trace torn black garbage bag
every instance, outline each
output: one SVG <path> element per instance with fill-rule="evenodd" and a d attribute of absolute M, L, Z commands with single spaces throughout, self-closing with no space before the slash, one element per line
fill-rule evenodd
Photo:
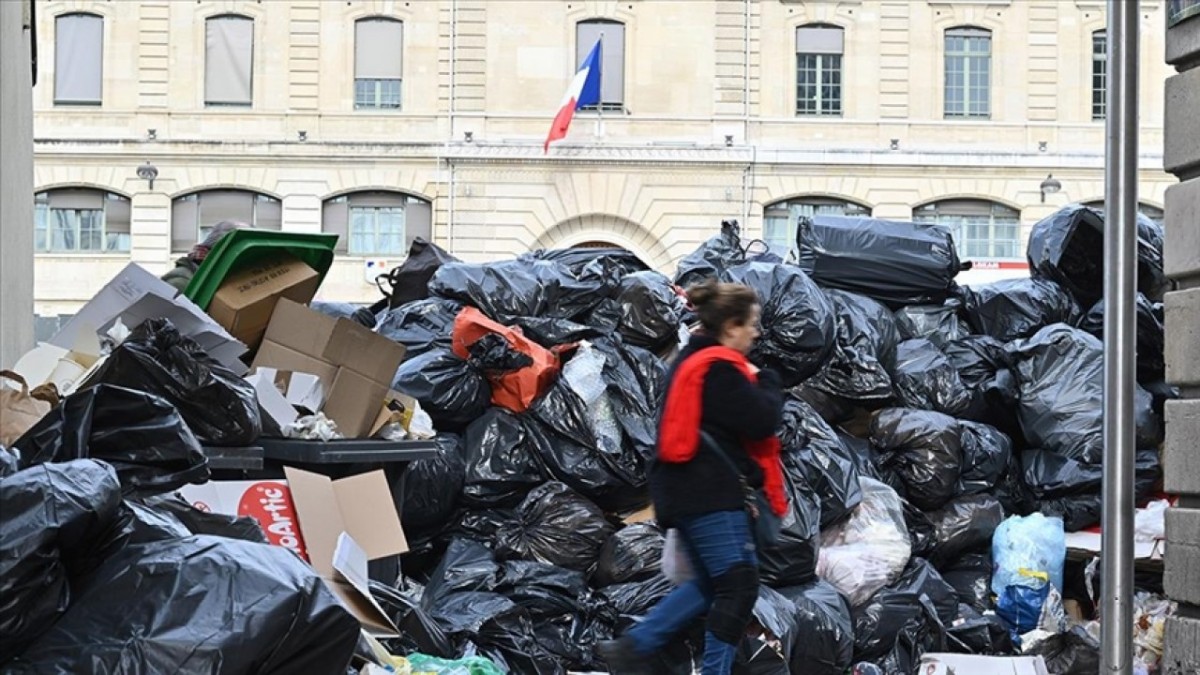
<path fill-rule="evenodd" d="M 755 290 L 761 306 L 761 334 L 750 353 L 750 357 L 756 364 L 778 371 L 785 386 L 794 386 L 816 374 L 833 352 L 836 324 L 831 304 L 819 287 L 800 269 L 787 265 L 758 262 L 749 262 L 724 270 L 721 281 L 744 284 Z"/>
<path fill-rule="evenodd" d="M 879 591 L 864 605 L 852 610 L 855 623 L 855 659 L 875 661 L 889 673 L 911 673 L 923 653 L 942 650 L 945 643 L 945 627 L 952 623 L 958 612 L 957 594 L 925 560 L 914 558 L 897 581 Z"/>
<path fill-rule="evenodd" d="M 883 475 L 894 475 L 907 498 L 920 509 L 933 510 L 941 507 L 957 494 L 962 464 L 961 442 L 957 420 L 937 412 L 895 408 L 878 411 L 872 419 L 870 427 L 870 440 L 880 451 L 878 466 Z"/>
<path fill-rule="evenodd" d="M 548 477 L 536 448 L 537 439 L 531 432 L 527 422 L 520 417 L 500 408 L 489 408 L 467 428 L 464 438 L 466 449 L 466 470 L 462 499 L 467 506 L 488 508 L 516 506 L 530 490 L 544 483 Z"/>
<path fill-rule="evenodd" d="M 890 372 L 895 365 L 896 347 L 899 339 L 895 316 L 884 305 L 867 297 L 848 292 L 829 289 L 825 293 L 835 312 L 836 328 L 834 349 L 830 358 L 808 384 L 825 392 L 857 401 L 886 400 L 893 394 Z"/>
<path fill-rule="evenodd" d="M 782 457 L 785 488 L 788 500 L 788 510 L 781 520 L 781 530 L 778 547 L 773 550 L 762 550 L 758 552 L 760 576 L 763 583 L 773 587 L 802 585 L 812 580 L 816 574 L 821 518 L 821 509 L 819 499 L 805 477 L 807 468 L 795 453 L 789 453 Z"/>
<path fill-rule="evenodd" d="M 435 440 L 437 455 L 407 463 L 399 469 L 399 475 L 393 478 L 392 471 L 388 470 L 390 482 L 394 485 L 393 494 L 397 499 L 397 510 L 401 515 L 403 527 L 408 534 L 429 532 L 443 527 L 454 513 L 465 480 L 466 462 L 463 440 L 458 436 L 451 434 L 439 434 Z"/>
<path fill-rule="evenodd" d="M 629 525 L 613 534 L 601 549 L 598 563 L 594 577 L 594 583 L 598 586 L 605 586 L 650 578 L 661 571 L 661 561 L 664 543 L 664 534 L 661 528 L 652 522 L 642 522 Z"/>
<path fill-rule="evenodd" d="M 491 385 L 482 372 L 447 349 L 438 348 L 416 357 L 405 360 L 398 369 L 394 379 L 393 388 L 417 399 L 423 408 L 430 416 L 438 430 L 457 431 L 476 420 L 490 407 L 492 394 Z"/>
<path fill-rule="evenodd" d="M 1090 463 L 1100 463 L 1103 452 L 1103 344 L 1087 333 L 1063 324 L 1056 324 L 1043 329 L 1031 338 L 1010 343 L 1008 349 L 1016 361 L 1015 371 L 1020 389 L 1018 412 L 1020 423 L 1029 446 L 1059 453 Z M 1154 414 L 1152 397 L 1142 387 L 1136 387 L 1134 404 L 1138 447 L 1150 447 L 1160 442 L 1161 428 L 1158 417 Z"/>
<path fill-rule="evenodd" d="M 909 305 L 896 310 L 895 316 L 901 341 L 921 338 L 930 340 L 939 347 L 943 347 L 946 343 L 966 337 L 970 334 L 970 328 L 961 317 L 962 301 L 957 297 L 951 297 L 939 305 Z"/>
<path fill-rule="evenodd" d="M 1140 292 L 1136 297 L 1135 317 L 1136 325 L 1136 358 L 1137 377 L 1138 383 L 1155 383 L 1163 380 L 1165 376 L 1164 342 L 1165 338 L 1164 322 L 1164 309 L 1162 303 L 1152 303 Z M 1104 303 L 1102 299 L 1094 305 L 1081 320 L 1078 327 L 1103 341 L 1104 313 Z"/>
<path fill-rule="evenodd" d="M 677 342 L 683 313 L 683 302 L 669 279 L 658 272 L 646 271 L 628 275 L 622 279 L 617 292 L 617 302 L 620 310 L 618 330 L 626 343 L 655 351 L 659 351 Z"/>
<path fill-rule="evenodd" d="M 1067 206 L 1035 224 L 1030 235 L 1027 251 L 1028 262 L 1034 275 L 1055 281 L 1064 286 L 1083 307 L 1090 307 L 1102 298 L 1104 285 L 1103 255 L 1104 245 L 1103 239 L 1104 215 L 1099 210 L 1076 204 Z M 1170 283 L 1163 271 L 1163 232 L 1161 226 L 1139 213 L 1137 220 L 1137 290 L 1155 302 L 1161 301 L 1164 292 L 1169 289 Z"/>
<path fill-rule="evenodd" d="M 955 559 L 945 563 L 940 567 L 939 571 L 945 581 L 957 591 L 959 603 L 968 606 L 981 613 L 991 608 L 990 596 L 992 592 L 990 588 L 993 566 L 991 547 L 990 543 L 973 551 L 962 554 Z"/>
<path fill-rule="evenodd" d="M 674 280 L 675 284 L 684 288 L 700 283 L 710 278 L 718 277 L 728 268 L 740 264 L 746 259 L 740 239 L 740 231 L 735 221 L 722 221 L 720 233 L 706 241 L 695 251 L 687 255 L 679 262 Z"/>
<path fill-rule="evenodd" d="M 593 309 L 605 299 L 613 296 L 620 281 L 620 271 L 614 266 L 587 266 L 576 275 L 567 265 L 556 261 L 542 260 L 527 256 L 517 259 L 482 264 L 450 263 L 439 268 L 430 282 L 429 289 L 433 295 L 459 301 L 478 308 L 490 318 L 501 323 L 509 324 L 519 317 L 536 317 L 568 320 L 585 324 Z"/>
<path fill-rule="evenodd" d="M 548 482 L 530 492 L 516 511 L 517 520 L 496 533 L 496 549 L 498 557 L 535 560 L 577 571 L 589 573 L 595 567 L 601 548 L 616 529 L 598 507 L 560 482 Z"/>
<path fill-rule="evenodd" d="M 88 457 L 109 463 L 114 467 L 124 491 L 150 494 L 171 491 L 190 483 L 198 484 L 209 480 L 210 472 L 207 459 L 200 445 L 174 406 L 158 396 L 113 385 L 101 384 L 70 395 L 13 444 L 20 453 L 23 467 Z"/>
<path fill-rule="evenodd" d="M 965 311 L 967 321 L 975 332 L 993 337 L 1004 342 L 1031 336 L 1044 327 L 1057 323 L 1075 324 L 1080 315 L 1080 308 L 1068 292 L 1053 281 L 1037 278 L 1024 278 L 999 281 L 962 290 L 966 298 Z"/>
<path fill-rule="evenodd" d="M 192 432 L 201 443 L 219 446 L 249 446 L 261 435 L 262 423 L 257 395 L 253 386 L 208 355 L 193 339 L 184 336 L 166 319 L 150 319 L 134 329 L 128 338 L 115 348 L 83 386 L 106 384 L 147 392 L 163 398 L 177 409 Z"/>
<path fill-rule="evenodd" d="M 341 606 L 322 580 L 306 563 L 284 548 L 217 537 L 197 536 L 130 546 L 119 551 L 78 586 L 79 591 L 66 614 L 11 664 L 9 672 L 118 672 L 130 675 L 174 672 L 287 673 L 314 672 L 345 672 L 358 640 L 360 623 Z"/>
<path fill-rule="evenodd" d="M 967 410 L 971 402 L 971 394 L 962 381 L 957 370 L 935 344 L 925 338 L 903 341 L 898 345 L 895 367 L 892 373 L 892 380 L 897 400 L 902 405 L 909 408 L 934 411 L 956 416 Z"/>
<path fill-rule="evenodd" d="M 406 350 L 406 359 L 412 359 L 431 351 L 440 350 L 449 350 L 451 346 L 454 321 L 463 308 L 462 304 L 456 301 L 439 298 L 417 300 L 388 310 L 381 318 L 375 330 L 379 334 L 405 346 Z"/>
<path fill-rule="evenodd" d="M 852 665 L 854 649 L 854 624 L 849 604 L 836 588 L 824 581 L 818 580 L 806 585 L 779 589 L 780 594 L 792 601 L 795 610 L 796 638 L 792 646 L 790 663 L 791 673 L 802 673 L 806 675 L 841 675 Z"/>
<path fill-rule="evenodd" d="M 3 521 L 0 536 L 0 632 L 0 665 L 21 652 L 66 612 L 73 598 L 68 577 L 70 558 L 98 547 L 121 506 L 120 484 L 112 467 L 99 461 L 84 459 L 67 462 L 43 464 L 0 478 L 0 517 Z"/>
<path fill-rule="evenodd" d="M 460 261 L 444 249 L 417 236 L 410 246 L 407 256 L 402 264 L 388 273 L 379 285 L 388 285 L 389 289 L 385 293 L 388 297 L 389 308 L 394 308 L 429 297 L 428 285 L 435 273 L 443 264 Z"/>
<path fill-rule="evenodd" d="M 859 481 L 859 472 L 851 451 L 845 446 L 837 433 L 806 403 L 790 396 L 785 402 L 781 427 L 778 433 L 784 454 L 793 455 L 798 468 L 820 501 L 820 528 L 824 529 L 846 518 L 862 500 L 862 492 Z"/>
<path fill-rule="evenodd" d="M 953 562 L 966 552 L 984 545 L 991 541 L 993 533 L 1006 516 L 1000 502 L 990 495 L 964 495 L 953 500 L 940 509 L 928 514 L 933 525 L 935 542 L 928 560 L 937 567 Z"/>
<path fill-rule="evenodd" d="M 944 301 L 954 287 L 954 278 L 962 268 L 949 230 L 941 225 L 854 217 L 817 216 L 800 219 L 797 233 L 798 265 L 821 286 L 860 293 L 895 308 L 917 304 L 938 304 Z"/>

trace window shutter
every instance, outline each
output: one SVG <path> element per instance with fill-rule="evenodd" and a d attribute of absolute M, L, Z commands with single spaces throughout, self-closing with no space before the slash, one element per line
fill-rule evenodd
<path fill-rule="evenodd" d="M 62 189 L 49 192 L 49 205 L 51 209 L 99 210 L 104 208 L 104 193 L 97 190 L 87 189 Z"/>
<path fill-rule="evenodd" d="M 335 234 L 339 236 L 334 252 L 345 254 L 348 250 L 348 229 L 349 207 L 348 199 L 335 199 L 326 200 L 323 206 L 322 217 L 322 232 L 330 234 Z"/>
<path fill-rule="evenodd" d="M 252 101 L 252 70 L 254 21 L 245 17 L 223 16 L 208 19 L 206 23 L 206 47 L 205 102 L 211 104 L 251 105 Z"/>
<path fill-rule="evenodd" d="M 844 34 L 842 29 L 834 27 L 814 26 L 801 26 L 796 29 L 796 53 L 801 54 L 843 54 L 844 48 Z"/>
<path fill-rule="evenodd" d="M 198 195 L 190 195 L 173 200 L 172 207 L 171 235 L 172 251 L 177 253 L 189 251 L 197 242 L 199 230 L 198 221 Z"/>
<path fill-rule="evenodd" d="M 405 242 L 406 248 L 410 247 L 415 238 L 420 237 L 428 241 L 432 241 L 432 211 L 431 204 L 423 200 L 414 199 L 409 201 L 405 208 L 406 232 Z"/>
<path fill-rule="evenodd" d="M 624 104 L 624 67 L 625 45 L 625 26 L 619 22 L 597 21 L 589 21 L 577 23 L 576 57 L 576 69 L 581 65 L 603 33 L 603 41 L 601 63 L 601 103 L 616 104 Z"/>
<path fill-rule="evenodd" d="M 102 87 L 103 37 L 103 19 L 99 16 L 84 14 L 60 15 L 56 20 L 55 53 L 55 101 L 59 103 L 100 103 Z"/>
<path fill-rule="evenodd" d="M 381 18 L 360 19 L 356 22 L 355 49 L 355 78 L 360 79 L 402 79 L 403 39 L 403 24 L 399 21 Z"/>

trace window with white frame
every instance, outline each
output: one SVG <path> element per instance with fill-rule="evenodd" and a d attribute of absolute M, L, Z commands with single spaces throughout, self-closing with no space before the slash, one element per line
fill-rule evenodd
<path fill-rule="evenodd" d="M 1106 57 L 1106 30 L 1099 30 L 1092 33 L 1092 120 L 1104 120 L 1106 113 L 1107 64 Z"/>
<path fill-rule="evenodd" d="M 403 67 L 403 23 L 398 20 L 382 17 L 370 17 L 355 21 L 355 107 L 359 109 L 382 109 L 397 110 L 401 108 L 401 90 Z"/>
<path fill-rule="evenodd" d="M 768 205 L 764 208 L 764 240 L 773 252 L 785 258 L 795 247 L 799 220 L 804 217 L 825 216 L 861 216 L 868 217 L 872 214 L 869 207 L 856 203 L 840 199 L 814 196 L 798 198 L 776 202 Z"/>
<path fill-rule="evenodd" d="M 254 36 L 254 21 L 248 17 L 237 15 L 222 15 L 206 19 L 205 62 L 205 104 L 209 106 L 252 106 Z"/>
<path fill-rule="evenodd" d="M 842 114 L 842 62 L 844 47 L 844 32 L 840 27 L 817 24 L 797 27 L 796 32 L 796 115 L 820 115 L 837 116 Z"/>
<path fill-rule="evenodd" d="M 102 101 L 103 27 L 103 18 L 94 14 L 72 13 L 58 16 L 55 20 L 55 69 L 54 102 L 61 105 L 100 105 Z"/>
<path fill-rule="evenodd" d="M 939 224 L 948 228 L 952 233 L 959 255 L 965 259 L 1020 259 L 1022 248 L 1020 216 L 1018 211 L 999 203 L 983 200 L 954 199 L 934 202 L 914 209 L 913 221 Z"/>
<path fill-rule="evenodd" d="M 988 118 L 990 114 L 991 60 L 991 32 L 976 28 L 953 28 L 945 32 L 944 112 L 945 118 Z"/>
<path fill-rule="evenodd" d="M 130 203 L 128 199 L 116 194 L 89 188 L 64 188 L 40 192 L 35 195 L 35 251 L 41 253 L 124 253 L 130 251 Z"/>
<path fill-rule="evenodd" d="M 405 256 L 414 238 L 420 237 L 427 240 L 431 239 L 432 211 L 430 202 L 404 193 L 383 191 L 359 191 L 326 200 L 323 207 L 322 228 L 324 232 L 340 235 L 335 251 L 353 256 L 386 256 L 394 258 Z"/>
<path fill-rule="evenodd" d="M 280 230 L 282 222 L 281 201 L 268 195 L 247 190 L 231 189 L 214 189 L 195 192 L 175 198 L 172 203 L 172 250 L 176 252 L 188 251 L 198 242 L 203 240 L 213 226 L 223 221 L 237 221 L 259 229 Z"/>
<path fill-rule="evenodd" d="M 625 35 L 625 25 L 619 22 L 605 19 L 593 19 L 578 22 L 576 26 L 576 70 L 580 67 L 598 41 L 602 42 L 601 59 L 601 102 L 599 106 L 585 106 L 582 110 L 624 111 Z"/>

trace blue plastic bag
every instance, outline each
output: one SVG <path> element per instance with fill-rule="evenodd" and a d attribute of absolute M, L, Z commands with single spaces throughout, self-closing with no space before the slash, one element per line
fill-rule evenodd
<path fill-rule="evenodd" d="M 1048 583 L 1061 590 L 1063 586 L 1063 574 L 1066 552 L 1065 533 L 1062 520 L 1056 517 L 1049 518 L 1039 513 L 1023 517 L 1015 516 L 1007 519 L 996 529 L 993 538 L 994 573 L 992 580 L 992 590 L 999 596 L 1003 596 L 1005 588 L 1012 585 L 1029 587 L 1036 590 Z"/>

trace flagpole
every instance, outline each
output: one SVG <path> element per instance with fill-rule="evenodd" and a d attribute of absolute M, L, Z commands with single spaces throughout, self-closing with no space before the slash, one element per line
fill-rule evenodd
<path fill-rule="evenodd" d="M 604 50 L 603 42 L 604 36 L 604 31 L 599 32 L 600 57 L 601 63 L 595 65 L 599 68 L 600 78 L 599 87 L 600 91 L 599 100 L 597 104 L 597 114 L 598 112 L 596 134 L 600 138 L 604 136 L 603 115 L 603 80 L 604 70 L 602 65 Z"/>

